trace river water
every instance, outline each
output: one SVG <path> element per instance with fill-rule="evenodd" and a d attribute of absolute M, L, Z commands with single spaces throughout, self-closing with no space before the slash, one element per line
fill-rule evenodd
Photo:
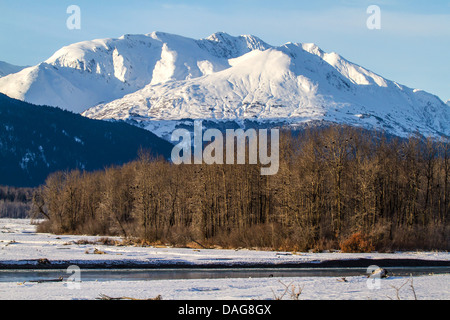
<path fill-rule="evenodd" d="M 116 269 L 81 269 L 78 275 L 81 281 L 140 281 L 163 280 L 186 279 L 253 278 L 284 277 L 337 277 L 360 276 L 368 276 L 367 269 L 363 268 L 225 268 L 223 269 Z M 55 280 L 60 278 L 67 279 L 75 273 L 65 270 L 0 270 L 0 282 L 14 282 Z M 450 267 L 393 267 L 387 268 L 389 276 L 416 276 L 432 274 L 450 274 Z"/>

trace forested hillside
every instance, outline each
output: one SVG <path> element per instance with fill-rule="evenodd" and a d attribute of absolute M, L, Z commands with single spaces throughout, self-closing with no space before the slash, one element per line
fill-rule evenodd
<path fill-rule="evenodd" d="M 172 147 L 170 143 L 157 137 L 150 132 L 124 123 L 100 121 L 88 119 L 80 115 L 52 107 L 32 105 L 0 94 L 0 185 L 7 185 L 19 187 L 33 187 L 42 184 L 50 173 L 60 170 L 97 170 L 115 164 L 119 165 L 136 159 L 141 148 L 149 151 L 155 156 L 159 155 L 168 158 Z"/>

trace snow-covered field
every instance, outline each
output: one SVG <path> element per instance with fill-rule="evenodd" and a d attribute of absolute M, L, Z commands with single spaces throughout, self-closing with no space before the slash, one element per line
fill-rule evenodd
<path fill-rule="evenodd" d="M 414 295 L 409 278 L 395 276 L 379 280 L 379 288 L 371 288 L 365 275 L 346 277 L 346 282 L 340 281 L 340 277 L 262 278 L 211 279 L 181 280 L 117 281 L 83 281 L 83 266 L 104 263 L 129 263 L 137 265 L 151 265 L 155 266 L 174 265 L 205 266 L 209 264 L 236 265 L 256 265 L 260 264 L 276 266 L 285 263 L 317 263 L 331 260 L 360 259 L 397 259 L 450 260 L 450 255 L 446 252 L 410 252 L 387 254 L 302 253 L 270 252 L 250 250 L 207 250 L 201 249 L 110 246 L 94 244 L 100 237 L 84 236 L 62 236 L 46 234 L 37 234 L 34 226 L 27 220 L 0 219 L 0 265 L 37 264 L 38 259 L 47 259 L 50 264 L 56 268 L 63 262 L 77 265 L 81 268 L 79 288 L 73 288 L 73 283 L 63 282 L 46 283 L 24 282 L 0 282 L 0 299 L 94 299 L 103 294 L 113 297 L 151 298 L 161 295 L 163 299 L 222 299 L 274 299 L 281 296 L 288 285 L 297 290 L 303 288 L 300 299 L 397 299 L 397 289 L 404 285 L 399 291 L 401 299 L 413 299 Z M 418 299 L 450 299 L 450 275 L 439 275 L 417 276 L 413 278 L 413 287 Z M 93 244 L 76 244 L 76 240 L 87 240 Z M 291 299 L 290 294 L 286 293 L 282 299 Z M 105 254 L 93 254 L 96 249 Z"/>
<path fill-rule="evenodd" d="M 163 300 L 271 300 L 282 296 L 285 290 L 285 285 L 295 286 L 295 290 L 302 286 L 301 300 L 385 300 L 390 299 L 397 300 L 397 295 L 395 287 L 400 288 L 408 279 L 397 277 L 381 279 L 380 289 L 368 289 L 366 277 L 347 277 L 348 282 L 341 282 L 331 277 L 303 277 L 301 278 L 274 278 L 224 279 L 180 280 L 129 281 L 81 282 L 79 289 L 71 289 L 67 283 L 32 283 L 0 282 L 0 299 L 38 299 L 49 300 L 56 299 L 60 300 L 71 299 L 97 299 L 101 294 L 113 297 L 129 297 L 139 299 L 148 299 L 161 295 Z M 413 277 L 413 286 L 418 300 L 450 300 L 450 275 L 445 275 Z M 400 300 L 414 299 L 414 294 L 409 282 L 399 290 Z M 290 300 L 292 296 L 288 293 L 283 296 L 283 300 Z"/>

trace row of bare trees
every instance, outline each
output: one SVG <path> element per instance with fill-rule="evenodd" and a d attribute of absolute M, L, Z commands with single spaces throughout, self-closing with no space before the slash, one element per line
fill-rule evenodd
<path fill-rule="evenodd" d="M 31 201 L 33 193 L 33 189 L 29 188 L 18 188 L 7 186 L 0 186 L 0 218 L 25 218 L 29 217 L 31 206 Z"/>
<path fill-rule="evenodd" d="M 152 159 L 144 153 L 135 162 L 93 173 L 74 171 L 53 173 L 34 195 L 34 210 L 48 220 L 40 227 L 46 232 L 115 235 L 177 245 L 185 245 L 193 241 L 207 245 L 219 245 L 225 247 L 254 247 L 293 250 L 324 249 L 338 249 L 340 244 L 355 234 L 361 235 L 371 248 L 379 250 L 402 249 L 450 249 L 448 215 L 450 208 L 450 144 L 446 141 L 425 140 L 414 136 L 404 140 L 349 127 L 333 126 L 329 128 L 313 129 L 295 133 L 290 132 L 281 134 L 279 173 L 272 176 L 261 176 L 260 165 L 174 165 L 163 159 Z"/>

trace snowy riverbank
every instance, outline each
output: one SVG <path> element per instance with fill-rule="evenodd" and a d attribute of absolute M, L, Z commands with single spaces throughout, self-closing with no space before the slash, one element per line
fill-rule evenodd
<path fill-rule="evenodd" d="M 368 289 L 366 277 L 348 277 L 346 282 L 341 282 L 332 277 L 303 277 L 301 278 L 276 278 L 218 279 L 184 280 L 128 281 L 81 282 L 78 289 L 70 289 L 67 283 L 32 283 L 0 282 L 0 299 L 28 300 L 33 299 L 44 300 L 95 299 L 103 295 L 114 297 L 130 297 L 138 299 L 148 299 L 161 295 L 163 300 L 271 300 L 282 296 L 285 290 L 285 285 L 293 285 L 297 289 L 302 286 L 302 293 L 299 298 L 303 300 L 385 300 L 390 299 L 397 300 L 397 292 L 395 288 L 400 288 L 409 278 L 394 277 L 381 280 L 379 289 Z M 450 300 L 450 275 L 435 275 L 429 276 L 413 277 L 413 284 L 414 290 L 419 300 Z M 398 291 L 401 300 L 411 300 L 415 298 L 409 282 Z M 282 300 L 291 300 L 288 292 Z"/>
<path fill-rule="evenodd" d="M 450 265 L 450 254 L 446 252 L 401 252 L 384 254 L 380 253 L 359 253 L 355 254 L 334 252 L 330 253 L 317 253 L 262 251 L 250 250 L 195 249 L 183 248 L 152 247 L 114 246 L 97 243 L 102 237 L 43 234 L 36 234 L 34 225 L 30 225 L 30 220 L 0 219 L 0 265 L 4 268 L 9 265 L 17 267 L 28 266 L 35 268 L 45 268 L 63 266 L 73 264 L 95 267 L 109 266 L 114 267 L 162 267 L 191 266 L 195 267 L 234 266 L 310 266 L 343 266 L 349 266 L 368 267 L 367 262 L 381 262 L 401 260 L 408 262 L 415 261 L 421 261 L 424 265 L 428 263 L 435 264 L 439 261 Z M 362 263 L 355 262 L 361 259 Z"/>
<path fill-rule="evenodd" d="M 274 299 L 282 295 L 285 290 L 285 284 L 303 288 L 300 299 L 397 299 L 396 289 L 402 286 L 409 278 L 395 276 L 380 280 L 380 285 L 378 289 L 369 288 L 366 275 L 346 277 L 344 282 L 335 277 L 265 278 L 171 280 L 128 281 L 83 281 L 83 268 L 91 266 L 105 266 L 110 267 L 130 265 L 144 267 L 152 267 L 181 266 L 185 267 L 244 266 L 268 266 L 303 265 L 316 266 L 330 263 L 355 262 L 376 264 L 397 261 L 416 261 L 433 264 L 444 263 L 448 265 L 450 256 L 447 252 L 406 252 L 387 254 L 374 253 L 366 254 L 272 252 L 249 250 L 208 250 L 204 249 L 139 247 L 102 245 L 95 242 L 101 237 L 83 236 L 62 236 L 47 234 L 38 234 L 28 220 L 0 219 L 0 265 L 4 268 L 26 266 L 30 268 L 62 268 L 68 265 L 78 265 L 81 269 L 81 281 L 79 289 L 72 289 L 67 281 L 51 283 L 15 282 L 0 282 L 0 299 L 94 299 L 103 294 L 113 297 L 153 298 L 160 294 L 164 299 Z M 450 299 L 450 274 L 413 277 L 413 286 L 418 299 Z M 400 299 L 414 299 L 414 293 L 409 282 L 400 291 Z M 77 244 L 77 240 L 86 240 L 86 244 Z M 284 299 L 289 299 L 289 295 L 285 295 Z"/>

